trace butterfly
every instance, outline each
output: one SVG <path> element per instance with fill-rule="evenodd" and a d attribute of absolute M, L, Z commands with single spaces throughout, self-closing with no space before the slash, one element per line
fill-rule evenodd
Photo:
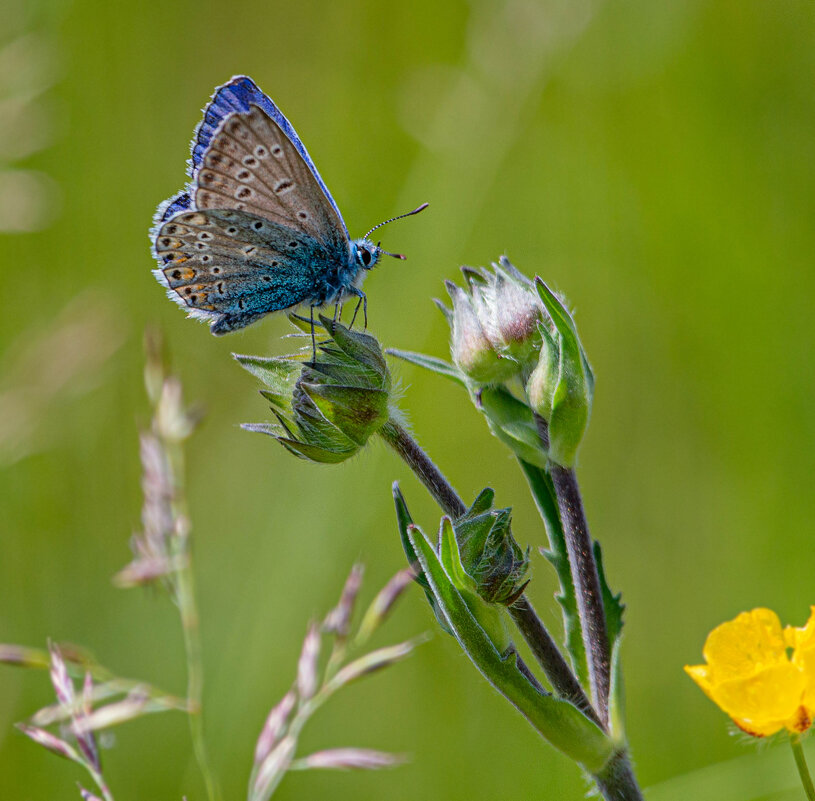
<path fill-rule="evenodd" d="M 354 295 L 362 303 L 367 323 L 367 301 L 360 285 L 382 254 L 405 258 L 382 250 L 367 237 L 381 225 L 422 211 L 428 204 L 377 225 L 362 238 L 352 240 L 338 208 L 299 137 L 275 104 L 247 76 L 238 76 L 216 89 L 192 140 L 188 187 L 158 206 L 151 234 L 154 256 L 159 266 L 153 272 L 171 299 L 187 309 L 190 315 L 210 323 L 211 333 L 219 335 L 240 329 L 273 312 L 308 304 L 311 313 L 313 341 L 313 308 L 335 303 L 335 315 L 343 300 Z"/>

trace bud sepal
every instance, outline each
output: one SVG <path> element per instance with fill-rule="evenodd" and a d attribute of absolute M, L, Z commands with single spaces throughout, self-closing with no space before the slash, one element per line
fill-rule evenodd
<path fill-rule="evenodd" d="M 369 334 L 351 330 L 338 322 L 320 315 L 321 338 L 313 361 L 306 361 L 302 354 L 267 358 L 234 354 L 234 358 L 267 386 L 261 393 L 268 401 L 277 420 L 277 424 L 244 424 L 245 429 L 271 435 L 290 452 L 307 460 L 324 463 L 339 463 L 358 452 L 388 420 L 392 385 L 389 372 L 378 341 Z M 292 316 L 292 321 L 301 328 L 303 321 Z"/>

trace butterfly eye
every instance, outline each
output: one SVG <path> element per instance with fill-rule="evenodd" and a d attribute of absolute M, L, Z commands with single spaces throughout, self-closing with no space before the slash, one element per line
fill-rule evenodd
<path fill-rule="evenodd" d="M 363 248 L 360 253 L 360 256 L 363 266 L 367 267 L 370 266 L 372 259 L 371 254 L 368 250 Z"/>

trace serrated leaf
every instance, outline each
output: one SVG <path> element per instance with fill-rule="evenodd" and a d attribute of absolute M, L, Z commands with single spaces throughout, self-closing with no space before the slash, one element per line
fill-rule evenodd
<path fill-rule="evenodd" d="M 609 587 L 605 576 L 603 560 L 602 549 L 599 542 L 596 541 L 592 544 L 600 582 L 610 647 L 613 647 L 621 635 L 623 624 L 623 618 L 625 606 L 621 601 L 621 593 L 614 594 Z"/>
<path fill-rule="evenodd" d="M 414 352 L 391 348 L 386 350 L 387 354 L 424 368 L 450 379 L 462 386 L 467 386 L 462 374 L 454 365 L 436 357 Z"/>
<path fill-rule="evenodd" d="M 555 596 L 561 608 L 563 617 L 565 644 L 578 680 L 583 687 L 589 687 L 588 667 L 577 605 L 574 584 L 554 488 L 550 478 L 546 471 L 519 459 L 520 465 L 527 479 L 534 499 L 545 526 L 550 547 L 542 553 L 555 569 L 560 585 L 560 592 Z"/>

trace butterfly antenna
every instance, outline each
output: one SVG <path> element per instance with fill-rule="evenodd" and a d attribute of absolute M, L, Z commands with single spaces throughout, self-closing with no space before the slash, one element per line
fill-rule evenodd
<path fill-rule="evenodd" d="M 371 229 L 366 233 L 364 238 L 367 239 L 372 232 L 385 225 L 397 220 L 414 215 L 422 211 L 428 207 L 429 203 L 423 203 L 415 209 L 404 214 L 393 217 L 378 224 Z M 390 256 L 395 254 L 386 254 Z"/>
<path fill-rule="evenodd" d="M 397 254 L 386 251 L 380 247 L 381 242 L 377 242 L 377 249 L 380 253 L 402 260 L 406 260 L 406 256 L 403 254 Z"/>

